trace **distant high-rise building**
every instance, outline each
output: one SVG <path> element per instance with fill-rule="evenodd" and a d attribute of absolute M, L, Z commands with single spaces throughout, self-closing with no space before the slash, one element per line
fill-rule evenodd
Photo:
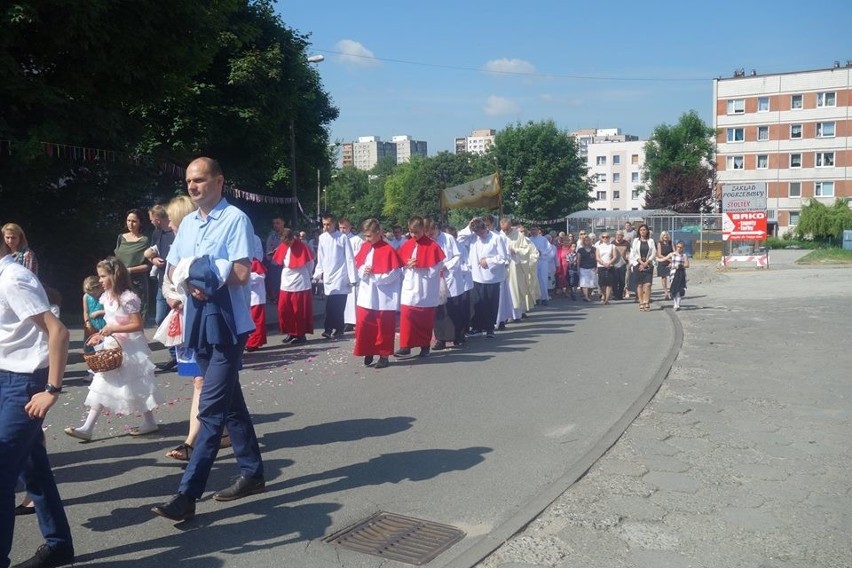
<path fill-rule="evenodd" d="M 407 135 L 393 136 L 392 141 L 396 146 L 396 159 L 397 163 L 402 163 L 409 162 L 412 156 L 416 156 L 427 157 L 427 143 L 424 141 L 418 141 Z"/>
<path fill-rule="evenodd" d="M 456 154 L 466 153 L 471 153 L 484 154 L 494 143 L 496 132 L 494 129 L 484 129 L 480 130 L 475 130 L 468 136 L 455 138 L 454 145 Z"/>
<path fill-rule="evenodd" d="M 644 196 L 640 193 L 641 173 L 645 157 L 644 148 L 646 141 L 639 140 L 634 136 L 629 136 L 630 140 L 607 140 L 605 135 L 596 142 L 589 142 L 586 146 L 586 161 L 590 176 L 595 184 L 589 195 L 595 200 L 588 207 L 594 210 L 637 210 L 644 208 Z M 622 137 L 626 135 L 619 134 L 614 136 Z"/>
<path fill-rule="evenodd" d="M 852 61 L 847 61 L 843 67 L 838 60 L 832 68 L 761 75 L 754 71 L 747 75 L 744 70 L 737 70 L 732 77 L 714 79 L 714 99 L 713 126 L 717 131 L 717 198 L 721 199 L 721 187 L 726 184 L 765 185 L 767 192 L 767 218 L 770 232 L 786 233 L 798 224 L 803 205 L 811 198 L 830 206 L 837 197 L 852 201 L 851 161 L 852 123 Z"/>
<path fill-rule="evenodd" d="M 393 142 L 384 142 L 377 136 L 362 136 L 357 141 L 352 143 L 352 165 L 359 169 L 366 170 L 370 170 L 381 160 L 387 157 L 390 157 L 396 160 L 397 152 L 397 144 Z"/>
<path fill-rule="evenodd" d="M 394 159 L 396 163 L 410 162 L 411 156 L 427 157 L 427 143 L 423 141 L 418 141 L 407 135 L 393 136 L 392 142 L 383 142 L 379 136 L 363 136 L 354 142 L 342 144 L 341 166 L 353 166 L 359 169 L 366 170 L 372 169 L 380 160 L 389 157 Z"/>
<path fill-rule="evenodd" d="M 621 142 L 634 141 L 638 140 L 638 136 L 622 134 L 620 128 L 606 128 L 602 129 L 583 129 L 572 132 L 571 134 L 577 142 L 578 146 L 578 155 L 582 158 L 587 158 L 587 146 L 592 143 L 613 142 Z"/>

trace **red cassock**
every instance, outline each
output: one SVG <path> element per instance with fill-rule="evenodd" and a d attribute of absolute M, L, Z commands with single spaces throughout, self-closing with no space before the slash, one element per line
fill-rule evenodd
<path fill-rule="evenodd" d="M 250 311 L 251 317 L 255 325 L 255 331 L 247 338 L 246 347 L 252 349 L 256 349 L 261 347 L 267 343 L 266 320 L 266 312 L 264 303 L 250 306 Z M 266 269 L 258 258 L 252 259 L 251 272 L 259 274 L 266 274 Z"/>
<path fill-rule="evenodd" d="M 400 310 L 400 348 L 429 347 L 431 342 L 436 311 L 436 306 L 427 301 L 425 306 L 417 305 L 418 302 L 407 302 L 403 294 Z M 445 259 L 445 254 L 438 244 L 426 235 L 416 240 L 410 238 L 399 248 L 398 253 L 404 264 L 415 254 L 416 246 L 415 269 L 427 269 L 435 267 Z M 434 286 L 439 286 L 439 280 L 436 274 Z"/>
<path fill-rule="evenodd" d="M 314 320 L 312 294 L 312 289 L 308 285 L 307 289 L 292 291 L 283 289 L 279 292 L 278 305 L 279 329 L 282 334 L 288 334 L 292 336 L 302 336 L 314 333 Z M 304 270 L 313 259 L 310 249 L 300 240 L 293 240 L 289 246 L 285 243 L 281 243 L 276 249 L 272 257 L 274 262 L 283 266 L 282 273 L 282 288 L 286 288 L 287 270 Z M 290 254 L 287 264 L 284 262 L 289 250 Z"/>
<path fill-rule="evenodd" d="M 377 355 L 381 357 L 388 357 L 393 354 L 394 348 L 396 309 L 373 309 L 357 305 L 356 310 L 356 321 L 354 355 L 359 356 Z M 373 251 L 371 268 L 374 274 L 387 274 L 394 270 L 402 267 L 402 263 L 395 249 L 385 241 L 380 241 L 374 244 L 368 242 L 364 243 L 355 257 L 355 263 L 356 269 L 360 269 L 364 264 L 370 251 Z M 359 286 L 359 295 L 369 295 L 367 288 L 376 284 L 362 280 Z M 398 287 L 398 282 L 393 284 Z"/>

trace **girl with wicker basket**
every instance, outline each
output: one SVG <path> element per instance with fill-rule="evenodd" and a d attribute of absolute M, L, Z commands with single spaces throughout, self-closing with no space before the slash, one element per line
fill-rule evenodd
<path fill-rule="evenodd" d="M 104 292 L 100 299 L 105 309 L 106 325 L 86 341 L 87 345 L 102 345 L 104 349 L 85 356 L 89 364 L 96 372 L 89 387 L 89 393 L 84 403 L 90 409 L 83 426 L 65 428 L 64 432 L 70 436 L 86 441 L 91 440 L 94 427 L 100 415 L 106 410 L 119 415 L 142 413 L 143 422 L 140 426 L 132 428 L 128 433 L 135 436 L 157 432 L 158 426 L 151 411 L 163 401 L 156 383 L 154 374 L 155 366 L 150 360 L 151 353 L 143 331 L 144 327 L 141 312 L 141 300 L 132 289 L 129 273 L 124 264 L 113 256 L 98 263 L 97 268 L 98 277 Z"/>

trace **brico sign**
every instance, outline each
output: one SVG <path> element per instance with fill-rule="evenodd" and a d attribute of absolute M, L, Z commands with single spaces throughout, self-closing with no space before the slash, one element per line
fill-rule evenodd
<path fill-rule="evenodd" d="M 722 184 L 722 212 L 744 212 L 765 211 L 767 207 L 767 184 L 764 182 L 754 183 Z"/>
<path fill-rule="evenodd" d="M 722 220 L 722 234 L 723 240 L 754 240 L 761 241 L 766 239 L 767 233 L 767 213 L 764 211 L 754 211 L 750 212 L 729 212 L 723 213 Z"/>

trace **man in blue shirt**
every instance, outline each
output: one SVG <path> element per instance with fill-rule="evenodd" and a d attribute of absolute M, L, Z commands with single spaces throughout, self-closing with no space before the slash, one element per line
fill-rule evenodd
<path fill-rule="evenodd" d="M 230 271 L 223 275 L 233 319 L 233 341 L 222 339 L 221 343 L 196 345 L 196 358 L 204 378 L 198 412 L 200 431 L 177 494 L 172 500 L 151 509 L 155 514 L 177 521 L 191 519 L 195 513 L 195 503 L 203 494 L 209 474 L 218 451 L 224 427 L 228 427 L 241 475 L 232 486 L 213 495 L 215 501 L 228 501 L 263 492 L 265 488 L 263 465 L 256 435 L 239 382 L 239 371 L 246 338 L 255 327 L 250 315 L 248 282 L 250 273 L 254 230 L 247 216 L 223 198 L 224 176 L 219 163 L 210 158 L 197 158 L 186 169 L 186 180 L 189 197 L 198 206 L 198 210 L 184 218 L 167 258 L 171 270 L 182 260 L 207 256 L 218 265 L 230 265 Z M 190 286 L 188 303 L 203 306 L 205 302 L 214 301 L 202 289 Z"/>

